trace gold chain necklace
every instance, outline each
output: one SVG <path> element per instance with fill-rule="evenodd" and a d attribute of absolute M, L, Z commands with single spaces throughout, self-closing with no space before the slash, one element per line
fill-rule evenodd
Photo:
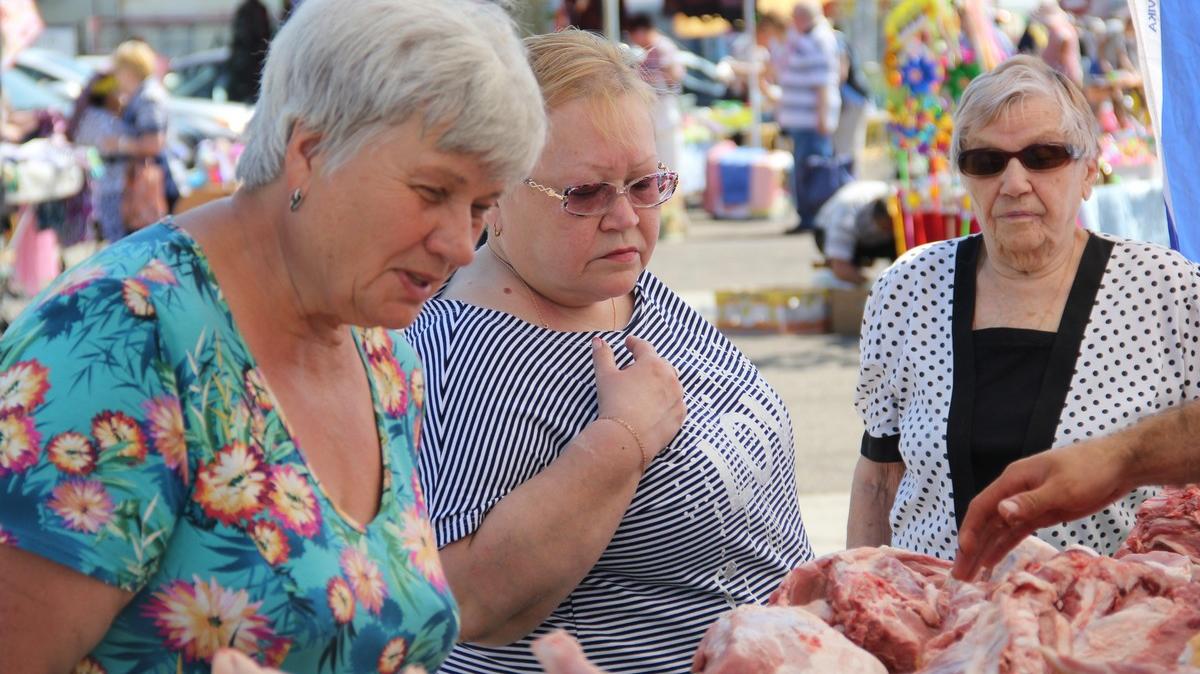
<path fill-rule="evenodd" d="M 538 302 L 531 287 L 507 260 L 498 253 L 498 251 L 489 245 L 488 247 L 494 257 L 504 264 L 517 280 L 519 280 L 524 288 L 541 326 L 545 329 L 549 330 L 551 329 L 542 313 Z M 610 305 L 612 309 L 612 315 L 613 331 L 617 331 L 617 323 L 615 303 L 615 298 L 610 298 Z"/>

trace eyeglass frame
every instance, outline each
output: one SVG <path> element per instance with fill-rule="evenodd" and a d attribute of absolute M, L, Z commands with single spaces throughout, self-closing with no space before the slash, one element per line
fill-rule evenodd
<path fill-rule="evenodd" d="M 528 177 L 523 180 L 523 184 L 560 201 L 564 212 L 577 217 L 594 217 L 608 214 L 621 196 L 627 196 L 630 187 L 634 184 L 649 177 L 664 174 L 674 182 L 670 195 L 656 204 L 644 206 L 636 204 L 629 199 L 631 207 L 638 209 L 646 209 L 659 207 L 673 196 L 675 191 L 678 187 L 679 173 L 669 170 L 665 163 L 659 162 L 656 171 L 626 182 L 623 186 L 609 181 L 597 181 L 576 185 L 568 185 L 560 193 L 549 187 L 541 184 Z M 591 214 L 583 214 L 573 213 L 567 210 L 567 201 L 573 189 L 600 184 L 616 187 L 616 194 L 607 208 L 603 211 Z"/>
<path fill-rule="evenodd" d="M 1085 154 L 1082 148 L 1072 143 L 1045 142 L 1043 143 L 1032 143 L 1016 151 L 1007 151 L 992 147 L 974 148 L 960 151 L 957 156 L 956 167 L 962 175 L 977 179 L 984 179 L 996 177 L 1002 175 L 1011 161 L 1016 158 L 1025 170 L 1037 173 L 1044 173 L 1059 169 L 1071 162 L 1081 160 Z M 1005 157 L 1004 164 L 999 171 L 988 174 L 976 174 L 964 171 L 961 164 L 963 155 L 968 153 L 977 151 L 997 153 Z M 1063 148 L 1066 152 L 1067 158 L 1063 163 L 1053 167 L 1040 169 L 1029 167 L 1020 155 L 1037 146 L 1050 146 Z"/>

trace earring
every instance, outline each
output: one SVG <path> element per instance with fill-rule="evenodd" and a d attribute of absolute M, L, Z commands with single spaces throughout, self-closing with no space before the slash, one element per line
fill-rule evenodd
<path fill-rule="evenodd" d="M 494 238 L 500 238 L 502 231 L 501 225 L 498 222 L 493 224 L 492 229 L 492 234 Z"/>
<path fill-rule="evenodd" d="M 304 196 L 300 188 L 298 188 L 291 193 L 289 207 L 290 211 L 295 212 L 298 210 L 303 200 Z"/>

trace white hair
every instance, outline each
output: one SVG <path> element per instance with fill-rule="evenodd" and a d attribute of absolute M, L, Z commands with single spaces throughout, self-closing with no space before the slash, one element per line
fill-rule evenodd
<path fill-rule="evenodd" d="M 800 14 L 809 19 L 815 20 L 823 16 L 823 11 L 819 0 L 797 0 L 793 7 L 793 16 Z"/>
<path fill-rule="evenodd" d="M 249 189 L 273 182 L 282 171 L 286 147 L 296 122 L 321 135 L 316 151 L 326 153 L 328 171 L 334 171 L 380 133 L 419 114 L 424 132 L 441 134 L 436 145 L 441 151 L 477 156 L 490 172 L 509 183 L 526 175 L 539 156 L 547 128 L 542 97 L 511 19 L 500 7 L 477 0 L 305 0 L 290 17 L 271 43 L 262 78 L 261 94 L 245 134 L 246 146 L 237 167 L 237 175 Z"/>
<path fill-rule="evenodd" d="M 1016 106 L 1037 98 L 1049 99 L 1055 108 L 1061 111 L 1061 130 L 1067 143 L 1075 146 L 1081 150 L 1085 159 L 1091 160 L 1099 156 L 1099 131 L 1094 115 L 1082 91 L 1065 77 L 1038 58 L 1026 55 L 1018 55 L 1007 60 L 995 69 L 974 79 L 965 90 L 954 117 L 954 128 L 951 146 L 951 164 L 957 167 L 957 159 L 972 133 L 990 124 Z"/>

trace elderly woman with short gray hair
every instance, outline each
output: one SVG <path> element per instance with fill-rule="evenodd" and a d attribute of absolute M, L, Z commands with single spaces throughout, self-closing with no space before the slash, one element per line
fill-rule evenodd
<path fill-rule="evenodd" d="M 982 234 L 923 246 L 900 258 L 875 284 L 866 310 L 856 405 L 866 427 L 853 484 L 848 530 L 848 546 L 889 544 L 948 559 L 956 553 L 958 528 L 972 498 L 1019 458 L 1118 430 L 1145 416 L 1199 397 L 1200 279 L 1197 267 L 1176 252 L 1154 245 L 1088 232 L 1077 226 L 1079 208 L 1097 178 L 1098 132 L 1087 101 L 1074 83 L 1036 58 L 1016 57 L 970 83 L 957 113 L 952 157 L 969 195 Z M 1129 533 L 1135 509 L 1153 490 L 1137 489 L 1095 515 L 1040 530 L 1037 535 L 1060 548 L 1079 543 L 1111 555 Z"/>
<path fill-rule="evenodd" d="M 539 155 L 546 126 L 542 97 L 506 13 L 481 0 L 307 0 L 272 42 L 235 195 L 148 228 L 82 263 L 36 299 L 0 343 L 0 672 L 208 672 L 218 649 L 233 648 L 263 664 L 298 672 L 396 672 L 412 664 L 436 670 L 457 638 L 460 617 L 439 560 L 414 467 L 425 392 L 417 359 L 400 332 L 455 269 L 470 262 L 487 213 L 507 185 L 525 176 Z"/>

